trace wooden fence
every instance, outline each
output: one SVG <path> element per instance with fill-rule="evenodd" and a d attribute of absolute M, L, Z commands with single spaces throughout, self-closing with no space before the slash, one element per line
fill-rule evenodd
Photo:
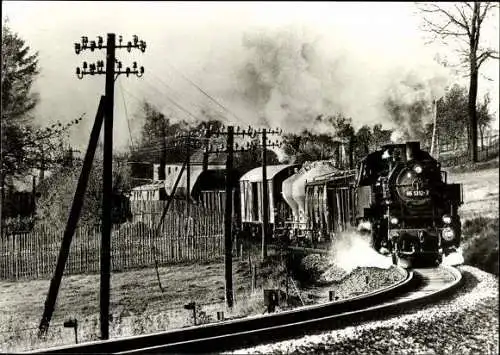
<path fill-rule="evenodd" d="M 191 202 L 190 205 L 190 215 L 192 216 L 209 214 L 219 216 L 223 218 L 225 207 L 225 191 L 203 191 L 199 201 Z M 158 224 L 167 200 L 132 200 L 130 202 L 130 206 L 133 222 L 141 222 L 149 224 Z M 183 199 L 175 199 L 171 201 L 168 214 L 179 214 L 184 215 L 186 212 L 186 201 Z M 235 215 L 235 206 L 233 206 L 233 218 Z"/>
<path fill-rule="evenodd" d="M 223 233 L 223 213 L 211 211 L 201 207 L 191 208 L 191 220 L 187 223 L 184 213 L 180 212 L 168 213 L 159 233 L 155 236 L 156 224 L 150 219 L 148 223 L 137 222 L 114 227 L 112 233 L 112 249 L 111 254 L 112 270 L 116 271 L 155 266 L 155 257 L 159 265 L 191 261 L 208 261 L 222 256 L 224 252 Z M 17 233 L 3 236 L 0 241 L 0 279 L 50 278 L 54 271 L 64 230 L 58 230 L 50 227 L 39 226 L 27 233 Z M 100 226 L 90 227 L 82 226 L 77 229 L 73 238 L 64 274 L 94 273 L 99 271 L 100 263 Z"/>
<path fill-rule="evenodd" d="M 468 141 L 464 139 L 452 144 L 442 144 L 439 148 L 439 155 L 438 159 L 442 165 L 447 167 L 460 165 L 468 163 L 470 161 L 468 149 Z M 479 141 L 478 152 L 478 161 L 485 161 L 499 156 L 499 135 L 492 135 L 490 136 L 484 137 L 483 142 Z"/>

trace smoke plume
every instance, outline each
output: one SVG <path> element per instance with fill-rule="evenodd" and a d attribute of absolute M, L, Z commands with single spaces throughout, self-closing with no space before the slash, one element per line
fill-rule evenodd
<path fill-rule="evenodd" d="M 225 55 L 219 54 L 218 58 L 232 58 L 226 62 L 208 61 L 201 76 L 202 85 L 213 92 L 244 118 L 243 124 L 260 125 L 283 128 L 287 132 L 298 133 L 305 129 L 318 133 L 331 133 L 332 127 L 314 120 L 317 116 L 341 113 L 352 118 L 355 129 L 364 124 L 380 123 L 386 128 L 399 128 L 406 137 L 413 138 L 421 133 L 424 125 L 432 120 L 432 101 L 443 95 L 447 83 L 448 73 L 435 62 L 417 63 L 401 56 L 384 57 L 383 53 L 368 53 L 347 38 L 315 33 L 310 28 L 295 26 L 286 26 L 276 29 L 265 29 L 248 31 L 242 36 L 240 44 L 226 49 Z"/>

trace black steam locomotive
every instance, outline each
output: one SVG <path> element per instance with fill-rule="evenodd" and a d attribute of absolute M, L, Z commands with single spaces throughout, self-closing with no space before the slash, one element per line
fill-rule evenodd
<path fill-rule="evenodd" d="M 442 260 L 443 255 L 447 255 L 457 249 L 460 244 L 461 224 L 457 209 L 462 203 L 461 184 L 447 184 L 447 173 L 441 170 L 440 164 L 425 151 L 421 150 L 419 142 L 409 142 L 405 144 L 388 144 L 369 154 L 360 162 L 356 170 L 345 170 L 328 161 L 305 164 L 300 168 L 288 169 L 288 174 L 282 174 L 280 181 L 282 187 L 280 196 L 271 195 L 270 213 L 275 236 L 283 237 L 294 242 L 317 245 L 323 240 L 332 240 L 340 232 L 356 228 L 361 232 L 370 234 L 373 247 L 380 253 L 391 254 L 395 264 L 403 260 L 420 261 L 439 264 Z M 272 206 L 276 206 L 283 201 L 288 207 L 288 213 L 278 212 Z M 247 202 L 242 194 L 242 207 Z"/>
<path fill-rule="evenodd" d="M 395 264 L 401 259 L 426 260 L 440 264 L 443 254 L 447 255 L 459 247 L 461 234 L 461 224 L 457 209 L 462 203 L 461 184 L 447 184 L 447 172 L 442 171 L 439 163 L 428 153 L 420 149 L 419 142 L 409 142 L 405 144 L 393 144 L 384 146 L 379 150 L 370 154 L 360 163 L 356 180 L 357 206 L 357 220 L 359 228 L 371 233 L 374 248 L 380 252 L 391 253 Z"/>

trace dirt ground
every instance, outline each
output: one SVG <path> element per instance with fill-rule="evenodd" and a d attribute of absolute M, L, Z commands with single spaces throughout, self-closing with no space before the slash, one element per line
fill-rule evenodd
<path fill-rule="evenodd" d="M 450 172 L 448 175 L 448 182 L 453 183 L 459 183 L 463 184 L 463 196 L 464 204 L 459 208 L 459 213 L 463 221 L 479 216 L 490 217 L 498 216 L 499 210 L 499 168 L 493 168 L 473 172 L 457 173 Z"/>
<path fill-rule="evenodd" d="M 159 312 L 166 308 L 183 310 L 183 306 L 188 303 L 194 301 L 198 303 L 219 303 L 224 302 L 224 266 L 222 262 L 203 265 L 190 265 L 159 268 L 160 279 L 165 292 L 160 291 L 156 274 L 154 269 L 147 269 L 113 274 L 111 278 L 111 296 L 110 307 L 114 317 Z M 19 320 L 21 316 L 24 327 L 36 327 L 43 311 L 43 306 L 50 282 L 49 280 L 32 280 L 34 281 L 0 282 L 0 332 L 6 323 Z M 60 322 L 71 316 L 81 320 L 99 313 L 99 275 L 76 275 L 64 277 L 61 286 L 52 322 Z M 244 291 L 250 287 L 249 280 L 250 271 L 246 263 L 233 262 L 234 286 L 237 294 Z"/>

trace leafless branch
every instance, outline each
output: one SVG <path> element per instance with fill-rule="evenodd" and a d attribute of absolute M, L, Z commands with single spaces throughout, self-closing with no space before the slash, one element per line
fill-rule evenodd
<path fill-rule="evenodd" d="M 480 14 L 478 22 L 479 26 L 481 25 L 484 19 L 488 13 L 491 8 L 493 8 L 493 4 L 490 2 L 485 2 L 484 5 L 483 12 Z M 481 6 L 481 3 L 478 5 Z"/>
<path fill-rule="evenodd" d="M 467 20 L 467 16 L 466 18 L 465 13 L 460 7 L 455 4 L 454 6 L 457 11 L 461 17 L 466 26 L 466 31 L 468 36 L 470 36 L 470 26 Z"/>
<path fill-rule="evenodd" d="M 434 34 L 434 41 L 437 37 L 437 35 L 441 36 L 443 39 L 449 37 L 447 36 L 452 36 L 457 38 L 468 44 L 468 40 L 469 36 L 467 32 L 459 31 L 448 30 L 447 28 L 452 24 L 451 20 L 444 25 L 439 25 L 425 18 L 424 19 L 425 25 L 424 30 Z"/>
<path fill-rule="evenodd" d="M 497 51 L 490 49 L 488 49 L 486 50 L 477 56 L 477 68 L 478 68 L 482 65 L 484 61 L 490 58 L 495 59 L 499 59 L 499 56 Z"/>
<path fill-rule="evenodd" d="M 469 2 L 463 2 L 464 5 L 468 7 L 472 12 L 473 10 L 473 9 Z"/>
<path fill-rule="evenodd" d="M 467 31 L 468 31 L 468 28 L 467 23 L 463 23 L 458 20 L 454 15 L 435 4 L 431 4 L 429 5 L 435 8 L 435 11 L 432 12 L 435 12 L 443 14 L 447 17 L 447 18 L 458 26 L 461 27 Z"/>
<path fill-rule="evenodd" d="M 459 8 L 455 6 L 456 9 L 460 15 L 457 15 L 452 14 L 435 4 L 426 4 L 420 7 L 417 3 L 417 8 L 424 13 L 432 14 L 431 16 L 437 15 L 442 19 L 446 18 L 447 21 L 445 25 L 440 25 L 430 19 L 424 15 L 423 20 L 424 24 L 422 29 L 427 32 L 434 33 L 435 35 L 433 39 L 434 40 L 439 36 L 441 39 L 445 39 L 450 36 L 458 39 L 465 44 L 469 45 L 470 31 L 469 24 L 465 17 L 465 13 L 462 14 Z M 462 18 L 463 23 L 456 18 L 459 16 Z M 449 28 L 451 26 L 457 27 L 453 29 Z"/>

